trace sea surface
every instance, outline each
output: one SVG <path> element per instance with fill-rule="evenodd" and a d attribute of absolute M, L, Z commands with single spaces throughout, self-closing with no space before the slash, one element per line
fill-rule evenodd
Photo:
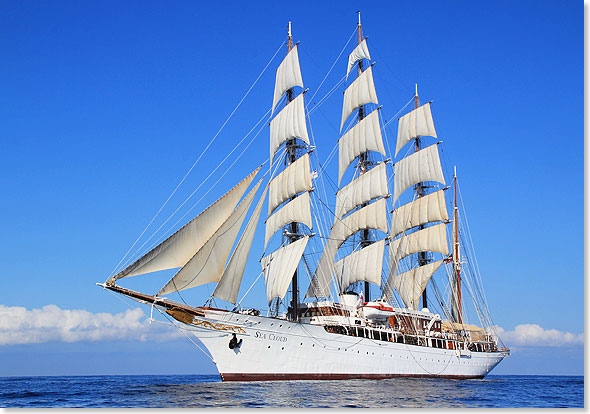
<path fill-rule="evenodd" d="M 145 376 L 104 376 L 0 377 L 0 407 L 214 407 L 372 407 L 376 408 L 399 407 L 584 407 L 584 376 L 489 376 L 482 380 L 458 380 L 406 378 L 383 380 L 303 381 L 221 383 L 218 375 L 149 375 Z"/>

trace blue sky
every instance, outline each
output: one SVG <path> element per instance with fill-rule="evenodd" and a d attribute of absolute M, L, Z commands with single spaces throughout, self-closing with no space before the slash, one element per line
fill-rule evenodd
<path fill-rule="evenodd" d="M 304 82 L 316 104 L 345 72 L 347 50 L 320 90 L 316 90 L 355 28 L 359 2 L 298 2 L 297 7 L 270 2 L 49 2 L 0 2 L 0 78 L 3 84 L 0 95 L 0 210 L 4 219 L 1 255 L 0 302 L 8 316 L 19 306 L 28 309 L 22 318 L 33 318 L 32 310 L 55 304 L 60 310 L 85 310 L 89 314 L 75 314 L 82 320 L 94 320 L 96 313 L 122 314 L 128 307 L 93 284 L 103 282 L 217 131 L 285 38 L 285 25 L 291 19 L 295 41 L 300 41 L 300 58 Z M 363 26 L 375 64 L 375 82 L 385 118 L 390 118 L 410 99 L 417 81 L 422 102 L 434 100 L 433 111 L 447 166 L 458 165 L 462 189 L 493 321 L 510 333 L 514 352 L 494 373 L 583 373 L 582 341 L 577 337 L 563 346 L 552 345 L 530 348 L 530 337 L 518 336 L 517 325 L 537 324 L 543 329 L 578 335 L 584 332 L 582 74 L 583 66 L 582 5 L 571 1 L 426 2 L 398 1 L 363 4 Z M 90 336 L 62 334 L 66 327 L 38 325 L 39 343 L 27 343 L 21 338 L 0 346 L 0 375 L 115 373 L 146 373 L 145 366 L 163 373 L 213 371 L 212 366 L 183 338 L 137 342 L 149 326 L 137 326 L 120 335 Z M 271 103 L 276 59 L 170 203 L 177 206 L 260 119 Z M 341 101 L 340 90 L 310 116 L 319 158 L 325 160 L 338 138 Z M 266 159 L 269 129 L 263 129 L 238 167 L 221 179 L 219 186 L 223 192 Z M 128 286 L 152 291 L 167 281 L 168 273 L 129 281 Z M 213 289 L 207 286 L 203 294 L 188 292 L 184 297 L 197 303 Z M 222 191 L 207 195 L 194 210 L 202 210 Z M 249 263 L 250 274 L 258 275 L 258 263 Z M 396 122 L 386 132 L 393 141 Z M 194 359 L 194 367 L 187 369 L 186 358 Z M 43 337 L 42 329 L 60 331 Z M 95 355 L 109 353 L 109 363 Z M 52 308 L 56 319 L 65 315 Z"/>

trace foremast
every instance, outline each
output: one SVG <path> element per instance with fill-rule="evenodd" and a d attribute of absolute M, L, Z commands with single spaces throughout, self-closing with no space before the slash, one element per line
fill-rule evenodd
<path fill-rule="evenodd" d="M 309 194 L 312 190 L 312 184 L 309 159 L 309 139 L 307 131 L 303 84 L 299 63 L 297 44 L 292 43 L 291 22 L 288 23 L 287 54 L 277 69 L 272 110 L 274 111 L 281 99 L 285 97 L 286 104 L 274 117 L 270 124 L 270 149 L 271 171 L 275 170 L 278 165 L 277 155 L 282 155 L 280 148 L 285 144 L 284 167 L 269 183 L 269 207 L 266 227 L 265 248 L 272 237 L 279 229 L 283 229 L 281 247 L 263 258 L 261 262 L 267 286 L 267 300 L 274 313 L 278 314 L 278 304 L 284 297 L 290 284 L 292 295 L 288 315 L 293 320 L 298 320 L 298 274 L 297 269 L 310 235 L 303 235 L 301 224 L 305 224 L 311 231 L 312 225 Z M 300 88 L 300 93 L 296 95 L 296 88 Z"/>
<path fill-rule="evenodd" d="M 296 268 L 292 278 L 292 290 L 291 309 L 290 316 L 292 320 L 296 321 L 299 315 L 298 308 L 299 295 L 298 288 L 298 269 Z M 285 165 L 290 165 L 294 163 L 297 158 L 297 149 L 301 147 L 297 145 L 297 138 L 292 138 L 287 141 L 286 146 L 286 154 Z M 299 233 L 299 226 L 298 222 L 294 221 L 287 225 L 284 234 L 289 243 L 293 243 L 301 237 Z M 287 45 L 288 53 L 291 52 L 293 45 L 291 29 L 291 23 L 289 20 L 288 27 L 288 38 Z M 293 101 L 293 88 L 291 88 L 286 91 L 287 104 Z M 296 199 L 293 196 L 291 200 Z"/>

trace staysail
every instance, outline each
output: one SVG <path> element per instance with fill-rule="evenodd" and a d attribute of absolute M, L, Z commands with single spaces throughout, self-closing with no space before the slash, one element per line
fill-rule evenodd
<path fill-rule="evenodd" d="M 232 213 L 219 229 L 210 238 L 203 246 L 170 280 L 158 293 L 159 296 L 213 282 L 219 281 L 222 275 L 233 245 L 247 212 L 262 181 L 261 179 L 256 185 Z"/>
<path fill-rule="evenodd" d="M 184 226 L 125 269 L 114 276 L 113 280 L 131 276 L 180 267 L 184 266 L 228 218 L 261 167 L 259 167 L 214 203 Z"/>
<path fill-rule="evenodd" d="M 246 228 L 239 241 L 237 246 L 232 255 L 228 264 L 225 269 L 221 278 L 214 291 L 213 296 L 234 304 L 236 303 L 239 290 L 255 232 L 268 188 L 266 187 L 248 223 Z"/>

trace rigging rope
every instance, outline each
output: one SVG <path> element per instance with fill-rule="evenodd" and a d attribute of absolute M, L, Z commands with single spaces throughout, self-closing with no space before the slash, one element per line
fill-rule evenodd
<path fill-rule="evenodd" d="M 199 161 L 207 151 L 230 120 L 254 87 L 258 81 L 272 62 L 283 46 L 283 41 L 280 46 L 253 83 L 225 121 L 212 139 L 175 188 L 163 204 L 144 229 L 113 270 L 109 276 L 109 278 L 113 276 L 121 264 L 125 259 L 129 253 L 138 242 L 167 204 L 195 167 Z"/>

